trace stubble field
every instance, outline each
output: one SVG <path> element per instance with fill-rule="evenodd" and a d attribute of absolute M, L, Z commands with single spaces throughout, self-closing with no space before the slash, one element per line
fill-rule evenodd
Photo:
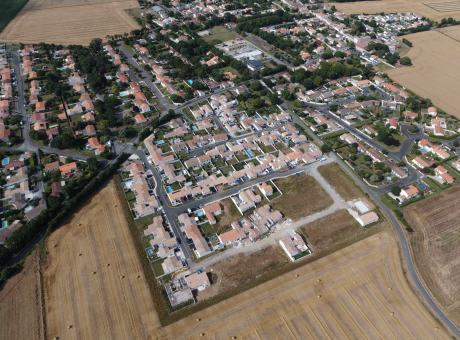
<path fill-rule="evenodd" d="M 226 300 L 166 327 L 161 330 L 161 339 L 176 339 L 186 334 L 189 339 L 201 338 L 226 339 L 234 337 L 248 339 L 272 338 L 275 334 L 279 338 L 390 338 L 448 338 L 442 327 L 433 319 L 409 287 L 402 270 L 396 242 L 387 232 L 372 236 L 339 251 L 258 286 L 230 299 Z"/>
<path fill-rule="evenodd" d="M 47 255 L 41 269 L 43 276 L 44 305 L 40 304 L 40 284 L 37 261 L 35 269 L 16 275 L 0 293 L 0 314 L 9 327 L 1 327 L 0 337 L 39 339 L 45 333 L 47 338 L 74 339 L 153 339 L 206 338 L 227 339 L 235 336 L 246 339 L 271 337 L 275 334 L 281 338 L 385 338 L 447 338 L 446 332 L 424 307 L 410 288 L 402 270 L 397 244 L 388 231 L 380 232 L 313 262 L 306 264 L 246 291 L 193 314 L 165 327 L 161 326 L 127 223 L 121 200 L 113 181 L 87 203 L 69 222 L 51 235 L 46 242 Z M 268 267 L 286 261 L 284 254 L 279 253 Z M 41 309 L 47 317 L 42 318 Z"/>
<path fill-rule="evenodd" d="M 457 64 L 460 59 L 460 26 L 455 26 L 444 29 L 413 34 L 404 37 L 413 43 L 413 47 L 409 49 L 407 56 L 411 58 L 413 66 L 393 69 L 387 71 L 388 75 L 397 82 L 410 89 L 420 96 L 431 99 L 434 104 L 453 116 L 460 118 L 460 98 L 458 90 L 460 86 L 460 69 Z"/>
<path fill-rule="evenodd" d="M 160 325 L 145 277 L 134 245 L 114 182 L 113 181 L 90 200 L 85 207 L 75 214 L 71 221 L 52 234 L 47 241 L 47 264 L 43 270 L 45 293 L 47 334 L 49 338 L 58 337 L 62 339 L 142 339 L 155 338 L 155 329 Z"/>
<path fill-rule="evenodd" d="M 454 322 L 460 323 L 460 249 L 458 244 L 460 229 L 460 188 L 457 186 L 442 193 L 411 205 L 404 210 L 404 216 L 414 230 L 411 236 L 411 241 L 417 266 L 430 290 L 447 312 Z"/>
<path fill-rule="evenodd" d="M 140 28 L 135 20 L 129 16 L 126 10 L 139 7 L 137 0 L 85 0 L 81 1 L 75 0 L 31 0 L 8 25 L 0 35 L 0 40 L 8 42 L 36 43 L 43 42 L 59 44 L 80 44 L 87 45 L 94 38 L 104 38 L 108 35 L 121 34 Z"/>
<path fill-rule="evenodd" d="M 0 292 L 0 318 L 1 322 L 0 331 L 0 339 L 22 339 L 39 340 L 44 339 L 43 326 L 43 322 L 40 293 L 41 289 L 40 285 L 39 270 L 39 257 L 36 250 L 33 254 L 28 257 L 24 265 L 23 271 L 10 279 Z"/>
<path fill-rule="evenodd" d="M 420 0 L 376 0 L 374 1 L 364 1 L 350 2 L 334 3 L 337 9 L 338 10 L 347 14 L 363 14 L 361 13 L 371 14 L 383 12 L 387 13 L 406 12 L 412 12 L 439 22 L 443 18 L 452 17 L 456 19 L 460 19 L 460 0 L 430 0 L 426 1 Z"/>

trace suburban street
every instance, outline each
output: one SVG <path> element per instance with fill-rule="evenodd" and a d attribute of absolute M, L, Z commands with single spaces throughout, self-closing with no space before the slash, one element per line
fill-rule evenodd
<path fill-rule="evenodd" d="M 406 228 L 401 222 L 394 211 L 384 202 L 383 198 L 387 194 L 396 186 L 402 188 L 421 181 L 426 175 L 407 162 L 406 157 L 411 151 L 413 147 L 421 139 L 429 137 L 424 132 L 422 125 L 418 126 L 418 130 L 414 133 L 410 130 L 410 125 L 401 122 L 399 124 L 400 132 L 404 139 L 398 149 L 395 148 L 390 151 L 386 146 L 343 119 L 331 109 L 331 104 L 342 106 L 350 101 L 350 98 L 342 99 L 331 103 L 310 103 L 307 106 L 313 108 L 326 117 L 334 122 L 341 128 L 336 130 L 345 130 L 368 145 L 369 147 L 362 148 L 367 150 L 372 148 L 386 155 L 387 159 L 379 158 L 377 154 L 373 159 L 383 163 L 394 170 L 393 164 L 400 166 L 407 171 L 407 176 L 394 181 L 390 183 L 390 178 L 383 183 L 390 183 L 381 186 L 371 186 L 352 169 L 351 166 L 334 152 L 326 153 L 326 151 L 321 159 L 315 152 L 316 160 L 308 164 L 292 166 L 293 164 L 301 164 L 299 153 L 288 154 L 290 162 L 283 163 L 283 170 L 274 171 L 282 166 L 276 167 L 270 164 L 269 170 L 264 170 L 263 175 L 255 178 L 245 174 L 233 177 L 238 178 L 224 183 L 239 184 L 217 191 L 223 185 L 214 184 L 218 182 L 216 179 L 207 193 L 212 192 L 211 194 L 204 196 L 201 195 L 206 191 L 203 189 L 201 191 L 193 191 L 193 196 L 198 192 L 198 199 L 189 199 L 192 195 L 184 189 L 176 197 L 184 197 L 184 200 L 179 205 L 172 205 L 169 199 L 165 187 L 163 186 L 163 180 L 169 169 L 165 167 L 162 171 L 161 166 L 156 166 L 147 152 L 142 140 L 138 136 L 125 143 L 116 139 L 120 131 L 125 132 L 124 127 L 117 126 L 120 129 L 113 133 L 115 129 L 111 130 L 107 138 L 101 139 L 106 145 L 110 145 L 115 156 L 112 160 L 99 160 L 102 169 L 102 164 L 105 168 L 113 164 L 125 154 L 137 155 L 144 165 L 143 169 L 137 161 L 135 165 L 142 169 L 138 173 L 143 175 L 147 173 L 148 178 L 143 188 L 148 198 L 151 198 L 154 201 L 153 194 L 158 201 L 160 208 L 157 205 L 150 204 L 149 207 L 154 207 L 144 215 L 138 214 L 137 216 L 152 216 L 159 211 L 164 214 L 164 219 L 170 227 L 170 231 L 164 225 L 159 226 L 165 228 L 165 234 L 172 232 L 173 235 L 169 235 L 175 245 L 170 247 L 173 250 L 173 256 L 176 256 L 174 252 L 178 252 L 176 241 L 178 241 L 181 252 L 183 253 L 179 260 L 183 262 L 184 257 L 190 269 L 195 271 L 200 270 L 237 254 L 247 254 L 255 252 L 278 242 L 283 236 L 286 236 L 286 231 L 293 231 L 306 224 L 314 222 L 347 207 L 347 204 L 336 190 L 320 173 L 318 168 L 326 164 L 338 164 L 353 181 L 377 205 L 380 211 L 393 228 L 400 248 L 401 261 L 413 289 L 427 307 L 444 326 L 457 338 L 460 338 L 460 328 L 452 321 L 430 292 L 415 263 L 414 257 Z M 262 238 L 261 240 L 243 245 L 234 246 L 197 261 L 195 258 L 201 256 L 197 250 L 197 257 L 190 241 L 183 231 L 178 219 L 179 214 L 189 213 L 204 206 L 237 194 L 244 190 L 264 182 L 304 173 L 313 177 L 319 184 L 328 193 L 334 203 L 322 210 L 301 218 L 295 221 L 288 219 L 280 222 L 267 237 Z M 217 90 L 207 92 L 205 95 L 198 96 L 179 104 L 173 104 L 169 97 L 162 92 L 162 89 L 154 75 L 143 66 L 145 61 L 152 60 L 143 55 L 136 58 L 132 49 L 123 42 L 118 43 L 117 47 L 128 62 L 130 69 L 127 71 L 128 79 L 144 85 L 152 92 L 155 102 L 159 104 L 158 111 L 161 118 L 172 116 L 172 113 L 182 117 L 186 122 L 183 127 L 179 125 L 178 131 L 182 128 L 194 138 L 197 136 L 203 139 L 198 140 L 221 140 L 213 143 L 193 149 L 190 145 L 199 145 L 190 142 L 187 144 L 181 140 L 180 141 L 183 145 L 188 145 L 180 149 L 181 150 L 188 150 L 188 158 L 195 158 L 202 155 L 208 150 L 227 143 L 237 141 L 248 137 L 260 136 L 263 133 L 279 129 L 279 125 L 270 125 L 271 127 L 260 128 L 261 123 L 258 127 L 243 135 L 231 134 L 226 130 L 215 111 L 207 117 L 211 117 L 215 124 L 212 128 L 214 132 L 217 129 L 226 131 L 227 137 L 230 139 L 223 141 L 209 133 L 210 137 L 207 139 L 194 133 L 191 129 L 187 130 L 195 122 L 184 113 L 184 110 L 209 99 L 214 95 L 222 94 L 234 90 L 249 82 L 248 80 L 233 86 L 228 86 L 228 82 L 224 82 Z M 66 150 L 55 148 L 50 145 L 62 145 L 54 143 L 45 145 L 39 143 L 31 137 L 31 114 L 27 112 L 27 99 L 25 95 L 27 91 L 21 65 L 21 58 L 15 46 L 9 46 L 8 55 L 14 72 L 17 94 L 11 102 L 14 103 L 14 111 L 23 118 L 21 124 L 22 143 L 20 145 L 0 147 L 0 151 L 28 151 L 35 153 L 40 157 L 40 153 L 53 154 L 80 161 L 87 161 L 91 156 L 73 149 Z M 187 168 L 183 168 L 182 162 L 185 159 L 177 157 L 172 160 L 164 156 L 165 162 L 171 162 L 171 172 L 178 178 L 177 174 L 181 171 L 181 179 L 175 179 L 164 185 L 171 185 L 176 194 L 177 187 L 192 186 L 194 190 L 200 185 L 204 188 L 206 186 L 200 182 L 202 178 L 208 175 L 206 166 L 200 169 L 200 176 L 192 176 L 183 169 L 193 169 L 187 165 Z M 309 140 L 321 147 L 325 143 L 293 109 L 292 102 L 281 99 L 281 104 L 277 106 L 282 111 L 289 112 L 292 118 L 292 123 L 301 128 L 292 130 L 302 130 Z M 232 169 L 230 171 L 224 170 L 224 168 L 212 165 L 213 171 L 219 168 L 218 177 L 225 173 L 227 177 L 227 172 L 231 174 L 234 169 L 243 169 L 247 159 L 253 160 L 253 156 L 238 159 L 235 163 L 225 163 L 226 169 Z M 25 247 L 14 256 L 14 262 L 23 259 L 37 242 L 39 242 L 43 234 L 36 235 Z M 36 189 L 41 194 L 44 192 L 43 178 L 48 178 L 42 175 L 42 169 L 39 157 L 39 167 L 36 167 L 36 178 L 40 178 Z M 286 143 L 294 152 L 298 146 L 306 149 L 311 146 L 306 144 L 302 135 L 301 143 L 286 137 L 291 144 Z M 292 65 L 274 56 L 270 51 L 263 50 L 263 53 L 277 63 L 287 66 L 291 70 L 294 69 Z M 204 239 L 205 249 L 211 244 L 209 235 L 217 234 L 217 231 L 208 234 L 203 231 L 198 231 L 197 234 Z M 460 151 L 454 147 L 456 142 L 460 143 L 460 136 L 455 141 L 453 140 L 442 142 L 443 145 L 454 149 L 458 156 Z M 313 15 L 327 25 L 333 27 L 332 22 L 324 16 L 316 13 Z M 336 28 L 333 29 L 348 41 L 353 41 L 354 37 Z M 179 150 L 179 143 L 176 140 L 174 145 L 178 148 L 171 147 L 168 149 L 157 147 L 162 150 L 163 156 L 172 150 Z M 145 120 L 137 126 L 136 134 L 148 125 Z M 280 153 L 283 153 L 285 148 L 274 148 L 277 158 Z M 394 68 L 395 67 L 379 57 L 378 62 Z M 240 118 L 240 112 L 234 115 L 236 123 L 232 120 L 232 124 L 237 124 Z M 63 172 L 64 175 L 57 180 L 57 186 L 65 182 L 61 180 L 68 173 Z M 153 125 L 142 131 L 142 137 L 147 130 L 149 134 Z M 222 241 L 219 246 L 227 247 L 229 243 Z M 356 48 L 361 53 L 361 58 L 364 58 L 363 54 L 366 50 Z M 377 173 L 382 178 L 381 173 L 388 174 L 386 166 L 385 170 Z M 261 82 L 265 88 L 272 91 L 263 80 Z M 250 41 L 247 42 L 258 49 L 262 49 Z M 247 128 L 228 131 L 248 131 Z M 297 137 L 297 131 L 287 131 Z M 283 123 L 291 119 L 285 118 L 279 120 Z M 65 197 L 58 192 L 56 198 Z M 41 199 L 45 201 L 47 196 L 41 195 Z M 138 200 L 140 196 L 136 192 L 135 199 Z M 37 113 L 43 113 L 45 110 L 37 110 Z M 173 162 L 180 164 L 174 168 Z M 9 185 L 16 184 L 20 182 L 10 182 Z M 165 269 L 165 276 L 175 272 L 168 272 L 167 274 Z M 211 224 L 211 218 L 205 222 Z M 239 211 L 241 211 L 237 203 L 235 203 Z M 94 149 L 99 151 L 97 144 Z M 107 140 L 111 140 L 111 143 L 106 143 Z M 46 184 L 47 188 L 53 186 Z M 203 128 L 207 134 L 209 131 Z M 156 164 L 162 164 L 159 160 Z M 240 168 L 237 168 L 236 164 L 240 165 Z M 196 220 L 200 220 L 197 214 Z M 330 130 L 336 131 L 335 127 Z M 223 158 L 222 153 L 218 156 Z M 167 8 L 166 5 L 159 5 Z M 182 61 L 189 62 L 182 58 Z M 181 78 L 181 81 L 188 78 Z M 382 91 L 385 97 L 387 94 Z M 375 183 L 382 183 L 376 180 Z M 257 206 L 254 204 L 251 209 Z M 354 84 L 354 80 L 349 81 Z M 153 103 L 148 103 L 151 107 Z M 155 141 L 160 145 L 160 141 Z M 305 188 L 305 190 L 310 190 L 310 188 Z M 162 160 L 160 156 L 157 158 Z M 53 138 L 53 133 L 50 138 Z M 165 137 L 164 140 L 169 140 Z M 243 238 L 237 240 L 241 241 Z"/>
<path fill-rule="evenodd" d="M 364 192 L 368 194 L 373 201 L 378 205 L 384 215 L 391 224 L 398 239 L 401 251 L 401 256 L 412 286 L 425 304 L 448 329 L 458 338 L 460 338 L 460 328 L 452 322 L 443 310 L 439 306 L 427 287 L 416 266 L 413 256 L 409 241 L 406 236 L 406 232 L 404 227 L 391 209 L 383 203 L 381 194 L 368 186 L 338 157 L 334 155 L 335 160 L 341 167 L 354 181 Z"/>

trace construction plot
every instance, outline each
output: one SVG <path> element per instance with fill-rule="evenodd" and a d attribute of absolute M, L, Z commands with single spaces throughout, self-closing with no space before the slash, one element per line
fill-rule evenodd
<path fill-rule="evenodd" d="M 435 338 L 439 339 L 448 337 L 444 330 L 424 307 L 410 288 L 402 271 L 397 244 L 390 234 L 385 232 L 374 235 L 331 255 L 297 269 L 188 317 L 162 329 L 161 333 L 164 338 L 178 338 L 186 334 L 188 338 L 205 338 L 226 339 L 234 337 L 251 339 L 260 338 L 271 338 L 275 334 L 280 338 Z"/>

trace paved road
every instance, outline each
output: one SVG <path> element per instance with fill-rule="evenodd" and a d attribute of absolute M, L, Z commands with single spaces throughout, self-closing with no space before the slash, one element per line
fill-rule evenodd
<path fill-rule="evenodd" d="M 250 45 L 256 49 L 260 50 L 265 54 L 271 59 L 278 64 L 286 66 L 289 70 L 293 70 L 294 66 L 288 62 L 280 59 L 275 56 L 269 51 L 261 47 L 260 47 L 255 43 L 252 41 L 256 41 L 259 39 L 263 41 L 263 39 L 251 33 L 247 33 L 247 37 L 245 38 L 244 38 Z"/>
<path fill-rule="evenodd" d="M 398 238 L 401 251 L 401 255 L 411 283 L 416 292 L 422 299 L 427 306 L 434 314 L 445 326 L 454 335 L 458 338 L 460 338 L 460 328 L 451 321 L 435 300 L 426 286 L 416 266 L 408 239 L 407 239 L 405 230 L 392 210 L 387 207 L 383 202 L 380 194 L 366 185 L 340 158 L 334 155 L 334 158 L 341 167 L 354 181 L 364 192 L 368 194 L 371 198 L 379 207 L 385 216 L 392 225 Z"/>
<path fill-rule="evenodd" d="M 304 172 L 316 179 L 321 186 L 329 195 L 332 198 L 333 202 L 330 206 L 320 211 L 301 218 L 295 221 L 288 220 L 281 223 L 277 226 L 275 231 L 264 238 L 260 240 L 236 247 L 232 247 L 222 252 L 217 253 L 201 261 L 196 262 L 191 266 L 191 270 L 196 270 L 202 268 L 206 268 L 216 263 L 238 254 L 250 254 L 263 249 L 271 245 L 276 245 L 279 240 L 286 235 L 286 232 L 295 230 L 303 226 L 325 217 L 347 207 L 346 202 L 322 176 L 318 171 L 318 167 L 322 165 L 331 163 L 333 159 L 329 159 L 325 162 L 319 162 L 315 163 Z"/>
<path fill-rule="evenodd" d="M 316 107 L 316 109 L 325 115 L 330 119 L 335 121 L 341 127 L 365 142 L 373 148 L 378 150 L 381 152 L 386 152 L 386 149 L 379 143 L 358 129 L 346 123 L 337 115 L 332 112 L 326 107 Z M 382 186 L 374 190 L 379 193 L 389 192 L 394 185 L 406 186 L 424 177 L 422 174 L 411 166 L 406 166 L 408 173 L 406 177 L 386 186 Z M 389 158 L 396 164 L 404 160 L 405 155 L 410 149 L 417 136 L 411 136 L 409 141 L 399 151 L 391 153 L 387 153 Z"/>
<path fill-rule="evenodd" d="M 131 79 L 137 82 L 141 82 L 145 84 L 156 97 L 167 113 L 168 109 L 174 109 L 175 107 L 163 94 L 152 80 L 152 73 L 144 69 L 143 65 L 139 64 L 132 54 L 130 50 L 124 43 L 119 43 L 118 47 L 120 51 L 127 59 L 129 64 L 140 72 L 141 72 L 142 78 L 138 77 L 136 73 L 130 68 L 129 75 Z"/>
<path fill-rule="evenodd" d="M 170 209 L 168 199 L 162 185 L 161 176 L 156 168 L 151 164 L 150 164 L 144 151 L 142 150 L 133 150 L 139 157 L 144 163 L 148 170 L 152 172 L 154 178 L 155 184 L 155 193 L 160 202 L 167 220 L 173 231 L 175 236 L 179 238 L 181 244 L 181 248 L 184 255 L 190 263 L 194 255 L 193 251 L 189 246 L 187 238 L 181 230 L 177 218 L 178 214 L 174 210 Z"/>
<path fill-rule="evenodd" d="M 63 150 L 47 146 L 42 146 L 30 137 L 30 128 L 31 124 L 30 120 L 30 116 L 27 112 L 25 94 L 26 91 L 21 69 L 21 61 L 16 49 L 12 44 L 8 48 L 8 53 L 11 58 L 12 64 L 16 78 L 17 97 L 15 101 L 15 111 L 22 116 L 22 134 L 23 142 L 21 145 L 12 147 L 4 147 L 3 150 L 12 151 L 31 151 L 37 153 L 39 149 L 45 153 L 51 153 L 72 158 L 78 160 L 87 160 L 89 157 L 71 150 Z"/>

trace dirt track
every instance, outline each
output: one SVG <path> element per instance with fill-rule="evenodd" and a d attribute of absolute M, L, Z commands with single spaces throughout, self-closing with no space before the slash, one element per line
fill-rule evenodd
<path fill-rule="evenodd" d="M 283 338 L 413 338 L 447 338 L 445 331 L 433 318 L 411 290 L 402 271 L 397 244 L 387 231 L 378 233 L 341 250 L 285 274 L 165 327 L 161 327 L 134 246 L 114 183 L 112 182 L 99 193 L 65 225 L 51 235 L 46 244 L 48 250 L 47 263 L 42 268 L 45 293 L 46 329 L 47 338 L 76 339 L 141 339 L 218 338 L 227 339 L 233 336 L 248 338 L 270 338 L 274 334 Z M 0 337 L 38 339 L 41 333 L 39 294 L 37 294 L 38 269 L 26 270 L 27 275 L 19 274 L 7 284 L 18 283 L 23 276 L 28 278 L 14 290 L 0 291 L 0 314 L 8 323 L 8 327 L 1 327 Z"/>
<path fill-rule="evenodd" d="M 205 337 L 216 339 L 227 339 L 235 336 L 246 339 L 271 338 L 275 335 L 279 338 L 319 338 L 341 339 L 346 338 L 395 338 L 403 339 L 414 338 L 448 338 L 447 335 L 427 311 L 409 287 L 401 269 L 397 245 L 393 238 L 386 233 L 379 233 L 326 257 L 302 267 L 195 314 L 165 328 L 161 332 L 163 339 L 175 339 L 186 333 L 190 339 Z"/>
<path fill-rule="evenodd" d="M 104 38 L 108 35 L 121 34 L 131 31 L 139 27 L 135 20 L 124 10 L 138 7 L 137 0 L 120 0 L 116 1 L 102 0 L 66 0 L 62 1 L 52 0 L 30 0 L 20 13 L 9 24 L 0 35 L 0 41 L 13 42 L 34 43 L 45 42 L 59 44 L 87 44 L 94 38 Z"/>

